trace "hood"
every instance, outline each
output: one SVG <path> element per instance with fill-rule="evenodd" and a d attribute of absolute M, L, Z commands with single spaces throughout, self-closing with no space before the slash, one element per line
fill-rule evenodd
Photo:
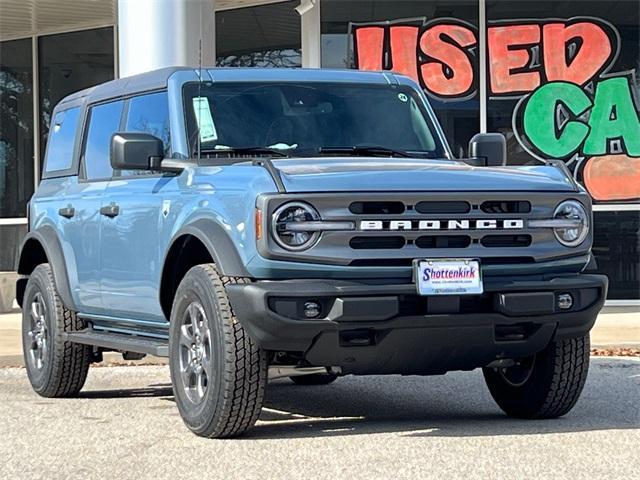
<path fill-rule="evenodd" d="M 391 158 L 356 158 L 322 157 L 317 158 L 282 159 L 273 160 L 273 164 L 280 173 L 287 192 L 370 191 L 575 191 L 575 183 L 559 168 L 545 165 L 535 166 L 475 167 L 457 161 Z"/>

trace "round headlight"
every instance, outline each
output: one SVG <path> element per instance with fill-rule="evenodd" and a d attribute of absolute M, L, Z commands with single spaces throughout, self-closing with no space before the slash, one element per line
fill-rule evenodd
<path fill-rule="evenodd" d="M 300 202 L 289 202 L 279 207 L 274 213 L 272 217 L 272 234 L 278 245 L 288 250 L 296 251 L 308 249 L 315 244 L 320 235 L 320 231 L 306 231 L 299 228 L 290 228 L 290 225 L 301 222 L 310 222 L 320 220 L 320 216 L 316 210 L 308 204 Z"/>
<path fill-rule="evenodd" d="M 554 219 L 559 220 L 568 220 L 567 225 L 565 226 L 554 228 L 555 235 L 559 242 L 566 246 L 573 247 L 577 246 L 585 240 L 589 232 L 589 216 L 580 202 L 569 200 L 559 204 L 554 213 Z"/>

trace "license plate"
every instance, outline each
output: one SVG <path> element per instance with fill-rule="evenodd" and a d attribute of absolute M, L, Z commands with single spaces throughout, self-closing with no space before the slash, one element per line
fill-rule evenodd
<path fill-rule="evenodd" d="M 414 269 L 417 288 L 420 295 L 458 295 L 483 294 L 483 285 L 479 260 L 470 259 L 425 259 L 414 261 Z"/>

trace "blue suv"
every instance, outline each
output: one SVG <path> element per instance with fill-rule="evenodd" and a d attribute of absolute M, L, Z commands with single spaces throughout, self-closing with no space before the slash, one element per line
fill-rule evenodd
<path fill-rule="evenodd" d="M 168 357 L 177 406 L 187 426 L 200 436 L 236 437 L 257 422 L 268 378 L 289 377 L 298 385 L 327 385 L 343 374 L 427 375 L 482 368 L 491 394 L 509 416 L 544 419 L 563 415 L 573 407 L 584 385 L 589 362 L 589 332 L 606 297 L 607 278 L 593 274 L 591 200 L 561 163 L 506 167 L 505 139 L 499 134 L 479 134 L 470 141 L 468 158 L 455 160 L 424 93 L 411 79 L 390 73 L 318 70 L 206 69 L 172 68 L 110 82 L 67 96 L 53 111 L 42 180 L 29 205 L 29 229 L 19 257 L 18 300 L 23 309 L 23 342 L 28 375 L 35 392 L 47 397 L 73 396 L 81 390 L 91 363 L 100 360 L 104 351 L 119 351 L 128 359 L 150 354 Z"/>

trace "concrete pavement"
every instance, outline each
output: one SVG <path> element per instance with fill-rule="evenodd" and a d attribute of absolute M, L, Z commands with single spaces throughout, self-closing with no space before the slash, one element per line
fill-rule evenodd
<path fill-rule="evenodd" d="M 271 383 L 267 390 L 267 402 L 257 426 L 245 438 L 230 440 L 207 440 L 194 436 L 183 425 L 174 405 L 167 366 L 91 368 L 86 387 L 77 399 L 42 399 L 31 391 L 23 369 L 0 369 L 0 404 L 3 408 L 0 447 L 3 456 L 0 478 L 156 479 L 161 478 L 253 479 L 316 478 L 342 479 L 517 478 L 599 478 L 637 478 L 640 437 L 640 358 L 593 358 L 585 390 L 577 405 L 568 415 L 558 420 L 528 421 L 507 419 L 494 404 L 479 372 L 453 372 L 441 377 L 345 377 L 326 387 L 299 387 L 285 379 Z"/>
<path fill-rule="evenodd" d="M 593 330 L 591 338 L 593 347 L 621 347 L 640 348 L 640 310 L 617 307 L 607 307 L 599 317 Z M 20 336 L 21 332 L 21 313 L 16 313 L 0 315 L 0 367 L 7 366 L 22 366 L 23 362 Z M 117 363 L 136 364 L 163 364 L 165 360 L 148 357 L 138 362 L 124 362 L 120 354 L 105 354 L 105 362 L 111 364 Z"/>

